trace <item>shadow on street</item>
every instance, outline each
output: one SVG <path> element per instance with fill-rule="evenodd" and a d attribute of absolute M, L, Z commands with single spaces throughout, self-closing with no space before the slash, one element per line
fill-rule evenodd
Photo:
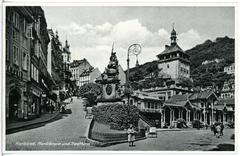
<path fill-rule="evenodd" d="M 23 131 L 36 128 L 45 126 L 46 124 L 56 121 L 63 119 L 67 117 L 68 117 L 69 114 L 65 114 L 59 113 L 55 118 L 46 122 L 40 123 L 38 123 L 31 125 L 23 127 L 10 130 L 6 131 L 6 134 L 10 134 L 15 133 L 21 131 Z"/>

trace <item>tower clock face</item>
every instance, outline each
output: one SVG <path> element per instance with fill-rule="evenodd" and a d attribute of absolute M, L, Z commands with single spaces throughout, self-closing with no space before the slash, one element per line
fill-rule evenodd
<path fill-rule="evenodd" d="M 106 87 L 106 91 L 107 95 L 111 95 L 112 91 L 113 90 L 111 85 L 107 85 Z"/>

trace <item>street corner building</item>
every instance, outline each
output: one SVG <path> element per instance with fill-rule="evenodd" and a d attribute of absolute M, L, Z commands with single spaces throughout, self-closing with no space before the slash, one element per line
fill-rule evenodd
<path fill-rule="evenodd" d="M 68 94 L 72 89 L 70 79 L 71 73 L 69 69 L 70 52 L 69 49 L 70 46 L 66 40 L 64 48 L 59 39 L 58 32 L 54 33 L 52 29 L 47 29 L 47 23 L 43 9 L 39 6 L 6 6 L 6 38 L 5 42 L 6 48 L 6 118 L 7 124 L 16 121 L 33 119 L 42 115 L 40 114 L 48 113 L 50 105 L 54 105 L 56 110 L 59 108 L 60 93 Z"/>
<path fill-rule="evenodd" d="M 6 118 L 9 120 L 22 119 L 26 119 L 31 116 L 38 116 L 40 112 L 40 100 L 44 93 L 44 89 L 40 88 L 39 84 L 42 80 L 42 76 L 46 73 L 46 59 L 47 55 L 46 51 L 47 45 L 49 41 L 48 35 L 46 30 L 47 26 L 43 11 L 40 7 L 7 7 L 6 10 Z"/>

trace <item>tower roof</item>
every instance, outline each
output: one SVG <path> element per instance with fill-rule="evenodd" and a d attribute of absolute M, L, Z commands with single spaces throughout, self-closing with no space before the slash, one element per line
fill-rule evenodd
<path fill-rule="evenodd" d="M 71 54 L 70 53 L 70 49 L 69 51 L 70 44 L 69 46 L 67 39 L 65 42 L 65 45 L 63 49 L 63 53 Z"/>
<path fill-rule="evenodd" d="M 177 34 L 175 29 L 174 28 L 174 24 L 173 22 L 173 26 L 170 38 L 171 40 L 171 44 L 169 45 L 165 45 L 165 50 L 158 55 L 156 56 L 158 57 L 162 55 L 169 54 L 175 52 L 180 52 L 185 54 L 188 55 L 185 53 L 184 52 L 177 43 L 176 41 L 177 39 Z"/>
<path fill-rule="evenodd" d="M 176 45 L 172 46 L 173 45 L 170 46 L 166 45 L 165 48 L 165 50 L 161 53 L 158 55 L 166 54 L 178 51 L 180 52 L 184 52 L 183 51 L 179 46 L 177 43 Z"/>
<path fill-rule="evenodd" d="M 176 32 L 174 28 L 173 27 L 173 31 L 172 29 L 171 35 L 176 35 Z"/>

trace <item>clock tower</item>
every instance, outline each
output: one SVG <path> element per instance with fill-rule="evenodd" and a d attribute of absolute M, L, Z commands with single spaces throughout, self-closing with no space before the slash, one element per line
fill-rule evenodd
<path fill-rule="evenodd" d="M 105 69 L 104 73 L 102 73 L 100 77 L 96 80 L 96 82 L 102 85 L 102 94 L 100 99 L 98 99 L 98 105 L 112 103 L 123 103 L 121 102 L 120 91 L 120 83 L 118 66 L 118 61 L 116 56 L 116 52 L 114 52 L 114 48 L 112 47 L 111 55 L 110 58 L 108 66 Z"/>

